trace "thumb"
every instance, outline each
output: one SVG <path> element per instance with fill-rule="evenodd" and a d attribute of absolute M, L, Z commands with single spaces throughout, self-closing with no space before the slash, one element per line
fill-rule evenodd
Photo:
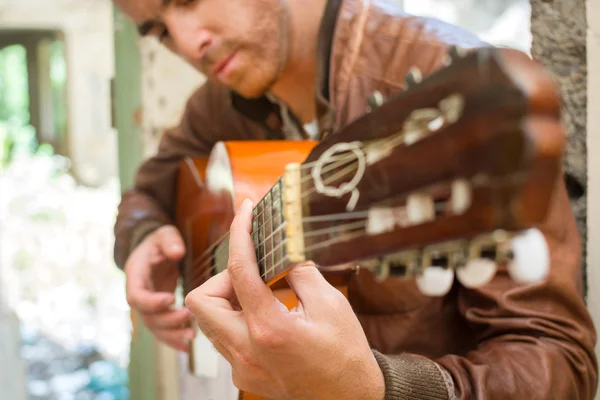
<path fill-rule="evenodd" d="M 166 225 L 156 230 L 155 235 L 156 243 L 160 252 L 170 259 L 175 260 L 182 258 L 185 252 L 185 247 L 183 239 L 177 228 L 172 225 Z"/>

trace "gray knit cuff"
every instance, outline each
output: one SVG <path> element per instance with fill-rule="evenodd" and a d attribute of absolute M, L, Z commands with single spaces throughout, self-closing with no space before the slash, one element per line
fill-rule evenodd
<path fill-rule="evenodd" d="M 453 386 L 451 378 L 443 369 L 434 362 L 428 359 L 422 357 L 411 355 L 395 355 L 387 356 L 373 350 L 376 359 L 384 375 L 385 387 L 385 400 L 451 400 L 455 398 L 453 394 Z"/>

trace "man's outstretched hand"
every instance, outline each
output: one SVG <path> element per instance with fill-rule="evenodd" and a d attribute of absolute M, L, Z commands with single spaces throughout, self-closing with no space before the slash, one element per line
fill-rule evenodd
<path fill-rule="evenodd" d="M 362 328 L 346 298 L 336 289 L 328 283 L 312 263 L 295 267 L 286 278 L 299 300 L 298 306 L 290 310 L 277 300 L 268 286 L 260 278 L 253 243 L 250 235 L 252 214 L 252 203 L 246 199 L 231 224 L 228 268 L 193 291 L 186 298 L 186 304 L 193 313 L 201 329 L 215 347 L 232 365 L 234 383 L 239 389 L 265 398 L 288 399 L 339 399 L 384 400 L 384 382 L 382 373 L 369 346 Z"/>
<path fill-rule="evenodd" d="M 157 339 L 178 350 L 189 351 L 189 343 L 194 337 L 194 331 L 189 326 L 191 315 L 190 311 L 185 307 L 177 309 L 173 307 L 175 300 L 174 292 L 179 274 L 177 264 L 185 252 L 184 243 L 177 229 L 173 226 L 167 225 L 156 230 L 145 238 L 132 252 L 125 265 L 127 300 L 131 308 L 139 312 L 145 324 Z"/>

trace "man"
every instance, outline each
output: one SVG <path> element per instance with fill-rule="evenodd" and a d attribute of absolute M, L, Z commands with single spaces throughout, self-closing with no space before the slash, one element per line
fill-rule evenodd
<path fill-rule="evenodd" d="M 186 302 L 206 335 L 232 366 L 235 384 L 241 389 L 276 399 L 518 399 L 592 399 L 596 389 L 597 367 L 594 351 L 596 334 L 582 297 L 580 244 L 563 181 L 558 181 L 548 219 L 541 228 L 550 246 L 552 268 L 547 281 L 533 285 L 516 285 L 503 270 L 485 287 L 471 291 L 457 284 L 442 299 L 420 295 L 413 281 L 391 279 L 379 285 L 367 271 L 356 274 L 349 283 L 349 300 L 342 299 L 311 266 L 301 266 L 290 273 L 289 282 L 300 298 L 302 306 L 289 312 L 282 309 L 258 279 L 247 235 L 251 207 L 247 201 L 234 221 L 229 269 L 190 294 Z M 354 0 L 117 0 L 118 5 L 132 18 L 143 35 L 153 35 L 208 77 L 208 82 L 191 96 L 179 126 L 165 133 L 157 155 L 141 165 L 134 188 L 123 196 L 116 227 L 115 260 L 126 272 L 128 300 L 157 338 L 183 351 L 194 333 L 183 326 L 191 316 L 188 309 L 172 309 L 178 262 L 186 250 L 173 224 L 175 177 L 179 161 L 185 156 L 206 155 L 217 140 L 323 138 L 365 112 L 368 95 L 378 89 L 385 97 L 402 90 L 404 77 L 413 65 L 426 75 L 441 66 L 451 44 L 470 49 L 482 44 L 472 35 L 447 23 L 404 15 L 391 1 Z"/>

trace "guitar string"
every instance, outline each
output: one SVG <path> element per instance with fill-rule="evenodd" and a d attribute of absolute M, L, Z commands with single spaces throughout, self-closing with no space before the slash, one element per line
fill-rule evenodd
<path fill-rule="evenodd" d="M 353 170 L 355 162 L 358 165 L 356 158 L 350 151 L 345 154 L 329 157 L 329 164 L 323 167 L 321 172 L 326 173 L 345 164 L 349 161 L 352 163 L 340 171 L 324 180 L 325 185 Z M 382 148 L 386 147 L 391 149 L 404 143 L 407 133 L 417 131 L 421 133 L 424 131 L 432 132 L 429 127 L 425 129 L 415 129 L 405 132 L 405 126 L 396 133 L 383 138 L 376 139 L 374 143 L 365 145 L 365 154 L 367 149 Z M 314 167 L 319 161 L 319 160 L 308 163 L 300 164 L 300 169 L 302 170 Z M 314 187 L 302 194 L 301 199 L 310 195 L 316 191 L 316 187 Z M 300 179 L 301 184 L 314 178 L 308 174 Z M 434 121 L 440 118 L 445 118 L 442 112 L 431 120 Z M 255 217 L 257 218 L 265 212 L 266 208 L 265 208 Z M 444 127 L 443 125 L 433 130 L 438 131 Z"/>
<path fill-rule="evenodd" d="M 307 247 L 304 251 L 311 251 L 319 248 L 326 247 L 341 241 L 354 239 L 362 236 L 365 233 L 361 230 L 354 233 L 354 235 L 349 235 L 346 237 L 335 237 L 314 245 Z M 192 282 L 210 277 L 216 270 L 215 266 L 211 266 L 210 268 L 201 270 L 196 270 L 200 273 L 195 274 L 188 279 Z M 271 272 L 275 272 L 280 265 L 290 257 L 287 255 L 282 258 L 270 268 L 260 275 L 261 279 L 265 280 Z M 288 240 L 286 239 L 270 252 L 275 251 L 275 250 Z M 259 260 L 258 264 L 265 260 L 270 254 L 269 254 Z"/>
<path fill-rule="evenodd" d="M 332 214 L 321 216 L 306 217 L 302 218 L 303 224 L 314 222 L 326 222 L 342 220 L 367 218 L 369 213 L 368 211 L 358 211 L 356 212 L 348 213 Z M 223 240 L 210 246 L 207 250 L 205 250 L 201 256 L 196 257 L 192 263 L 192 268 L 202 267 L 207 263 L 212 263 L 215 257 L 212 251 L 221 243 L 228 237 L 229 233 L 222 236 Z M 271 240 L 276 233 L 286 225 L 288 221 L 284 221 L 270 234 L 265 237 L 260 243 L 254 246 L 257 248 L 265 244 L 266 240 Z M 342 225 L 333 228 L 329 227 L 323 229 L 342 229 L 348 226 L 346 225 Z M 310 232 L 306 232 L 304 236 L 308 236 Z"/>
<path fill-rule="evenodd" d="M 218 246 L 226 240 L 228 236 L 228 233 L 226 233 L 221 237 L 214 243 L 205 250 L 205 252 L 200 255 L 194 260 L 194 264 L 198 262 L 198 259 L 204 258 Z M 264 212 L 269 208 L 263 208 L 263 210 L 255 216 L 254 215 L 253 219 L 257 219 L 262 216 Z M 337 176 L 333 176 L 324 180 L 324 183 L 329 183 L 333 180 L 337 178 Z M 302 194 L 300 200 L 302 200 L 306 197 L 312 193 L 312 191 Z M 272 218 L 272 214 L 271 216 L 267 221 L 263 221 L 263 226 L 266 222 L 270 222 Z"/>
<path fill-rule="evenodd" d="M 386 147 L 393 148 L 401 144 L 405 140 L 406 132 L 402 132 L 402 128 L 401 131 L 386 137 L 375 139 L 375 142 L 365 145 L 365 149 L 372 148 L 381 148 Z M 343 160 L 347 158 L 352 159 L 356 158 L 349 152 L 343 155 L 334 156 L 330 157 L 328 161 L 332 162 L 328 166 L 323 168 L 323 172 L 327 172 L 333 168 L 335 168 L 336 163 L 333 161 Z M 314 167 L 319 161 L 319 160 L 308 163 L 304 163 L 300 165 L 300 169 L 305 169 Z"/>
<path fill-rule="evenodd" d="M 340 231 L 352 230 L 365 228 L 367 224 L 366 220 L 362 221 L 356 221 L 342 225 L 335 226 L 330 228 L 325 228 L 309 231 L 303 236 L 308 237 L 315 236 L 321 234 L 337 233 Z M 202 275 L 216 271 L 216 266 L 211 264 L 217 258 L 213 255 L 210 259 L 205 260 L 201 265 L 194 264 L 194 271 L 197 271 L 189 278 L 193 281 L 197 279 Z M 261 264 L 285 243 L 288 239 L 286 238 L 277 245 L 260 259 L 257 262 Z M 304 251 L 309 251 L 321 247 L 313 245 L 304 249 Z M 338 238 L 341 240 L 346 240 L 349 238 L 345 237 L 343 238 Z M 323 243 L 327 243 L 333 239 L 329 239 Z M 208 266 L 210 268 L 204 268 Z"/>
<path fill-rule="evenodd" d="M 203 268 L 208 264 L 209 266 L 216 257 L 212 253 L 210 258 L 202 263 L 199 268 L 195 268 L 198 273 L 194 274 L 191 279 L 193 281 L 197 279 L 213 273 L 216 266 L 206 269 Z M 304 234 L 307 236 L 313 236 L 319 234 L 335 233 L 335 231 L 344 230 L 344 228 L 354 228 L 357 222 L 351 223 L 334 227 L 321 229 L 316 231 L 310 231 Z M 368 211 L 360 211 L 355 213 L 349 213 L 327 216 L 323 216 L 315 217 L 322 221 L 331 220 L 337 220 L 343 215 L 345 219 L 356 218 L 354 215 L 361 215 L 364 219 L 364 215 L 368 213 Z M 308 251 L 327 246 L 341 240 L 348 240 L 359 236 L 356 235 L 351 237 L 335 238 L 326 241 L 306 248 L 305 251 Z M 288 239 L 285 239 L 264 256 L 259 262 L 259 264 L 285 243 Z M 263 240 L 260 244 L 264 244 L 267 240 L 271 240 L 273 236 L 288 222 L 284 222 L 274 231 Z M 203 254 L 211 251 L 229 237 L 227 232 L 219 241 L 211 246 Z M 287 255 L 261 276 L 262 279 L 266 278 L 267 274 L 274 270 L 280 264 L 289 257 Z M 302 218 L 303 224 L 307 223 L 306 220 L 314 217 Z M 363 221 L 357 221 L 361 224 L 366 226 L 367 220 Z M 329 179 L 333 179 L 341 173 L 339 172 Z M 194 264 L 196 267 L 200 260 L 197 259 Z M 303 193 L 302 198 L 306 197 L 307 193 Z M 272 213 L 268 220 L 272 219 Z M 201 255 L 199 258 L 203 258 Z"/>
<path fill-rule="evenodd" d="M 331 176 L 324 179 L 324 183 L 329 183 L 351 171 L 357 166 L 357 159 L 350 153 L 343 155 L 330 157 L 331 163 L 323 168 L 322 172 L 328 172 L 349 162 L 351 163 Z M 228 236 L 226 232 L 222 237 L 211 246 L 192 263 L 195 267 L 218 246 L 224 242 Z M 384 138 L 378 143 L 379 147 L 383 147 L 387 144 L 394 143 L 394 146 L 403 139 L 404 135 L 393 135 Z M 263 245 L 266 240 L 271 240 L 274 235 L 283 227 L 285 223 L 283 223 L 271 234 L 264 239 L 259 245 Z M 313 167 L 318 161 L 302 164 L 300 166 L 301 170 Z M 301 200 L 312 194 L 317 189 L 313 187 L 306 192 L 302 193 Z M 254 218 L 256 219 L 262 216 L 268 208 L 264 207 Z M 300 178 L 300 182 L 303 183 L 313 178 L 309 175 Z M 270 222 L 273 217 L 272 213 L 265 223 L 263 220 L 263 227 L 266 222 Z M 202 265 L 205 265 L 207 261 L 212 262 L 213 255 L 209 260 L 202 261 Z"/>
<path fill-rule="evenodd" d="M 341 156 L 333 157 L 331 158 L 339 161 L 334 162 L 323 168 L 323 171 L 330 170 L 345 164 L 349 161 L 351 161 L 349 165 L 324 180 L 324 183 L 329 183 L 332 181 L 349 172 L 357 166 L 356 158 L 349 154 Z M 201 255 L 193 263 L 195 269 L 200 262 L 202 268 L 207 262 L 213 262 L 214 255 L 207 260 L 202 260 L 211 255 L 213 250 L 227 239 L 229 233 L 226 233 L 223 237 L 211 246 Z M 397 141 L 403 138 L 403 135 L 394 135 L 381 140 L 380 146 Z M 281 223 L 276 229 L 276 230 L 266 237 L 259 245 L 263 244 L 268 240 L 272 240 L 273 236 L 284 226 Z M 302 193 L 301 200 L 313 193 L 317 189 L 313 187 L 306 192 Z M 301 165 L 301 169 L 311 168 L 316 162 L 313 162 Z M 268 208 L 263 207 L 263 210 L 254 217 L 256 219 L 264 214 L 264 213 Z M 273 214 L 270 214 L 267 221 L 263 221 L 263 226 L 273 219 Z M 312 178 L 312 177 L 309 175 L 301 179 L 301 183 Z"/>
<path fill-rule="evenodd" d="M 351 171 L 355 166 L 356 162 L 356 158 L 349 154 L 337 156 L 331 157 L 331 161 L 336 161 L 322 168 L 322 173 L 328 172 L 347 163 L 350 160 L 351 164 L 347 166 L 344 170 L 340 171 L 333 175 L 324 179 L 324 183 L 327 184 L 338 178 L 339 176 Z M 310 168 L 315 165 L 318 161 L 302 164 L 299 168 L 304 169 Z M 301 178 L 299 182 L 303 183 L 312 179 L 312 175 L 308 174 Z M 214 243 L 212 247 L 215 247 L 222 243 L 227 237 L 227 232 L 219 241 Z M 301 195 L 301 200 L 313 193 L 315 189 L 314 188 Z M 252 218 L 256 219 L 263 216 L 261 215 L 269 208 L 263 207 L 263 208 L 257 215 Z M 395 140 L 395 138 L 386 138 L 382 140 L 381 146 L 385 145 L 385 141 L 391 142 Z M 210 248 L 206 251 L 213 251 Z M 263 201 L 261 200 L 259 204 Z M 202 255 L 198 257 L 204 256 Z"/>
<path fill-rule="evenodd" d="M 311 251 L 322 247 L 326 247 L 336 243 L 343 240 L 349 240 L 360 237 L 364 234 L 361 230 L 353 235 L 349 235 L 349 237 L 339 238 L 341 237 L 335 237 L 323 242 L 308 247 L 304 251 Z M 290 255 L 286 255 L 284 258 L 272 266 L 269 270 L 265 271 L 265 273 L 261 275 L 261 279 L 265 280 L 270 272 L 275 272 L 276 268 L 284 262 Z"/>
<path fill-rule="evenodd" d="M 328 172 L 343 165 L 349 161 L 356 162 L 354 157 L 346 155 L 335 156 L 331 157 L 331 161 L 335 161 L 322 168 L 322 173 Z M 342 177 L 345 173 L 350 172 L 350 170 L 344 170 L 336 174 L 325 179 L 323 183 L 330 183 L 334 180 L 338 178 L 341 172 Z M 312 179 L 312 176 L 309 174 L 300 179 L 301 184 Z M 265 207 L 261 207 L 264 208 L 253 218 L 259 218 L 269 208 Z M 306 165 L 301 165 L 301 169 L 305 169 L 311 167 L 309 166 L 317 162 L 313 162 Z M 265 195 L 260 201 L 257 205 L 261 204 L 266 197 Z M 307 196 L 313 192 L 309 193 L 303 194 L 301 199 Z"/>
<path fill-rule="evenodd" d="M 262 203 L 265 199 L 266 195 L 258 203 L 255 208 L 261 206 L 262 210 L 256 214 L 253 218 L 256 219 L 260 218 L 269 208 L 262 205 Z M 337 161 L 337 163 L 333 163 L 326 166 L 322 169 L 322 173 L 328 172 L 332 169 L 334 169 L 346 163 Z M 324 183 L 331 183 L 331 181 L 338 178 L 338 174 L 324 179 Z M 345 155 L 341 156 L 336 156 L 332 157 L 332 160 L 343 160 L 346 158 L 352 158 Z M 301 184 L 312 178 L 310 175 L 304 177 L 300 179 Z M 301 199 L 308 196 L 311 193 L 307 193 L 302 195 Z M 343 171 L 342 175 L 344 174 L 350 171 Z M 301 166 L 302 170 L 307 167 Z M 218 245 L 220 243 L 214 243 Z M 353 159 L 349 161 L 354 161 Z M 271 194 L 272 198 L 274 196 Z"/>
<path fill-rule="evenodd" d="M 338 177 L 352 170 L 352 169 L 358 160 L 350 154 L 343 156 L 334 156 L 329 158 L 330 164 L 323 167 L 322 172 L 328 172 L 346 163 L 349 158 L 352 161 L 350 165 L 335 174 L 331 177 L 329 177 L 329 181 L 334 180 Z M 388 144 L 393 144 L 393 148 L 404 141 L 405 133 L 404 131 L 399 134 L 394 134 L 380 140 L 378 144 L 382 147 Z M 226 240 L 228 233 L 226 233 L 221 239 L 207 249 L 209 253 L 217 246 Z M 319 160 L 314 162 L 302 164 L 300 168 L 303 169 L 311 168 L 319 162 Z M 273 235 L 277 232 L 284 226 L 285 222 L 272 233 L 264 240 L 261 244 L 270 239 L 272 240 Z M 314 187 L 308 191 L 302 194 L 301 199 L 302 199 L 313 193 L 317 189 Z M 301 184 L 312 178 L 310 175 L 300 179 Z M 266 208 L 265 208 L 254 218 L 257 218 L 265 212 Z M 317 246 L 329 245 L 321 243 Z M 272 213 L 269 218 L 269 222 L 272 218 Z M 276 247 L 277 249 L 285 240 Z M 204 254 L 199 258 L 203 258 Z M 327 241 L 323 243 L 329 243 Z"/>
<path fill-rule="evenodd" d="M 329 177 L 324 180 L 325 185 L 349 172 L 354 168 L 353 164 L 357 163 L 356 157 L 352 155 L 353 153 L 349 152 L 345 154 L 331 157 L 328 161 L 331 162 L 322 168 L 321 172 L 325 173 L 337 168 L 349 162 L 352 162 L 344 169 Z M 368 145 L 367 147 L 384 147 L 390 143 L 394 147 L 401 143 L 404 139 L 404 135 L 390 135 L 392 136 L 380 139 L 380 143 Z M 310 163 L 300 164 L 300 170 L 311 168 L 319 162 L 315 161 Z M 301 184 L 314 178 L 309 174 L 307 174 L 299 180 Z M 303 198 L 313 193 L 315 189 L 314 188 L 307 193 L 303 193 L 302 198 Z M 255 217 L 257 218 L 265 212 L 266 208 L 265 208 Z"/>
<path fill-rule="evenodd" d="M 360 223 L 366 226 L 366 220 L 364 221 L 357 221 L 345 224 L 327 228 L 323 228 L 318 230 L 308 231 L 304 236 L 310 237 L 318 234 L 322 234 L 335 233 L 339 231 L 343 231 L 345 229 L 352 229 Z M 194 265 L 194 270 L 199 271 L 203 269 L 208 265 L 211 265 L 216 258 L 214 254 L 211 254 L 211 257 L 203 262 L 199 265 L 196 262 Z M 261 263 L 265 260 L 265 258 L 271 254 L 270 252 L 258 262 Z M 331 217 L 332 221 L 336 217 Z M 284 239 L 283 243 L 288 239 Z M 318 231 L 320 233 L 314 233 Z M 193 276 L 192 279 L 196 279 Z M 275 247 L 278 248 L 279 246 Z"/>
<path fill-rule="evenodd" d="M 302 218 L 303 224 L 314 222 L 328 222 L 332 220 L 367 218 L 369 213 L 368 211 L 357 211 L 355 212 L 347 213 L 331 214 L 319 216 L 306 217 Z M 199 256 L 197 256 L 192 263 L 195 268 L 198 264 L 206 262 L 204 261 L 218 245 L 226 240 L 229 234 L 230 233 L 225 233 L 217 243 L 213 244 Z M 284 221 L 270 234 L 265 237 L 261 242 L 255 245 L 257 248 L 265 244 L 266 240 L 271 240 L 273 236 L 286 225 L 288 221 Z M 270 222 L 269 220 L 264 223 Z"/>
<path fill-rule="evenodd" d="M 323 166 L 322 172 L 327 172 L 343 165 L 350 161 L 349 165 L 332 175 L 323 180 L 325 184 L 330 183 L 349 172 L 350 172 L 358 165 L 356 158 L 350 153 L 346 153 L 348 154 L 330 157 L 330 161 L 335 161 L 324 167 Z M 380 143 L 370 145 L 370 147 L 385 147 L 390 144 L 394 147 L 400 144 L 404 141 L 405 133 L 387 136 L 389 137 L 380 139 Z M 306 192 L 302 193 L 301 199 L 307 197 L 316 191 L 316 187 L 313 187 Z M 300 168 L 305 169 L 313 167 L 319 161 L 315 161 L 311 163 L 301 164 Z M 313 179 L 311 175 L 307 174 L 308 175 L 300 179 L 300 183 Z M 266 208 L 260 213 L 262 214 L 266 209 Z"/>
<path fill-rule="evenodd" d="M 196 274 L 190 279 L 192 283 L 198 280 L 198 279 L 202 279 L 209 278 L 212 274 L 216 272 L 216 268 L 212 267 L 208 269 L 197 270 L 202 272 L 197 274 Z M 281 263 L 290 256 L 286 254 L 286 255 L 276 263 L 274 263 L 272 267 L 266 270 L 264 274 L 261 274 L 261 278 L 264 280 L 267 278 L 268 274 L 275 271 Z M 261 262 L 269 256 L 269 254 L 262 258 Z M 307 251 L 311 249 L 313 247 L 308 247 Z M 338 240 L 338 237 L 333 239 Z M 328 246 L 332 243 L 327 243 Z M 272 250 L 275 251 L 276 249 Z"/>
<path fill-rule="evenodd" d="M 307 247 L 304 251 L 311 251 L 322 247 L 326 247 L 342 240 L 347 240 L 357 238 L 362 236 L 364 232 L 360 231 L 353 235 L 349 235 L 349 237 L 339 238 L 341 237 L 335 237 L 323 242 Z M 282 264 L 283 260 L 287 259 L 290 255 L 286 255 L 283 259 L 275 264 L 263 274 L 261 275 L 261 279 L 265 280 L 269 273 L 276 271 L 277 267 Z"/>
<path fill-rule="evenodd" d="M 358 166 L 358 162 L 354 162 L 351 164 L 329 177 L 329 181 L 335 180 L 353 170 Z M 302 199 L 309 196 L 317 190 L 315 186 L 313 186 L 313 187 L 307 190 L 306 192 L 302 193 Z M 330 183 L 326 180 L 324 180 L 324 185 Z"/>

